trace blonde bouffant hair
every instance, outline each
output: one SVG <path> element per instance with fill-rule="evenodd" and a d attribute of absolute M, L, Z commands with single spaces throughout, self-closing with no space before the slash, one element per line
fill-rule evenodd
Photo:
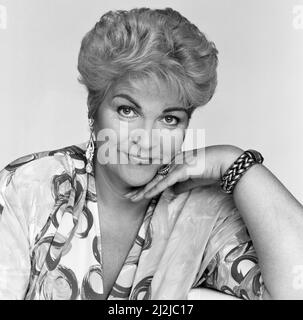
<path fill-rule="evenodd" d="M 78 69 L 80 73 L 79 81 L 88 89 L 88 116 L 92 118 L 111 86 L 124 77 L 138 79 L 144 77 L 164 80 L 169 85 L 177 86 L 180 100 L 191 113 L 196 107 L 205 105 L 213 96 L 217 83 L 217 50 L 213 42 L 209 41 L 201 31 L 178 12 L 171 8 L 159 9 L 143 8 L 135 8 L 128 11 L 124 10 L 110 11 L 104 14 L 91 30 L 85 35 L 82 41 L 78 59 Z"/>

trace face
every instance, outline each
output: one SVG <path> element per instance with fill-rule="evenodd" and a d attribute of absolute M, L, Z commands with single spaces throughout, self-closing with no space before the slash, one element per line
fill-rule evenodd
<path fill-rule="evenodd" d="M 118 82 L 107 94 L 105 99 L 98 109 L 95 118 L 95 133 L 98 143 L 97 163 L 102 165 L 107 175 L 111 177 L 113 181 L 117 181 L 127 186 L 141 186 L 149 182 L 155 175 L 160 166 L 169 162 L 176 153 L 181 149 L 189 119 L 186 109 L 179 101 L 176 89 L 168 87 L 165 83 L 160 80 L 156 82 L 148 79 L 141 80 L 126 80 Z"/>

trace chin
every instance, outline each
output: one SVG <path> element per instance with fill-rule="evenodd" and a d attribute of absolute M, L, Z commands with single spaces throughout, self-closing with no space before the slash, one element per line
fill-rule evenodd
<path fill-rule="evenodd" d="M 159 165 L 127 165 L 125 166 L 121 166 L 120 174 L 119 174 L 121 179 L 127 184 L 131 186 L 136 187 L 142 186 L 148 183 L 153 179 L 157 172 Z"/>

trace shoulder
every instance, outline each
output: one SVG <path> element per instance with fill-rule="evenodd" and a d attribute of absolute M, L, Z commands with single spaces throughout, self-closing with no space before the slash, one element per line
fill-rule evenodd
<path fill-rule="evenodd" d="M 27 168 L 31 166 L 38 166 L 42 164 L 51 164 L 52 162 L 56 162 L 60 163 L 60 161 L 64 156 L 69 155 L 74 158 L 84 161 L 85 155 L 84 143 L 77 144 L 66 146 L 61 148 L 44 151 L 35 152 L 30 154 L 24 155 L 12 161 L 5 166 L 3 169 L 10 172 Z"/>
<path fill-rule="evenodd" d="M 68 199 L 74 177 L 85 180 L 85 166 L 86 162 L 85 153 L 85 143 L 68 146 L 58 149 L 36 152 L 20 157 L 6 165 L 0 172 L 0 222 L 6 221 L 6 225 L 18 221 L 25 233 L 28 233 L 29 242 L 34 243 L 35 236 L 37 235 L 46 223 L 49 217 L 54 211 L 61 200 Z"/>
<path fill-rule="evenodd" d="M 34 214 L 36 210 L 43 208 L 47 211 L 51 209 L 56 198 L 57 193 L 64 193 L 70 188 L 71 175 L 85 172 L 85 143 L 67 146 L 62 148 L 37 152 L 22 156 L 7 164 L 0 172 L 0 210 L 5 207 L 14 208 L 14 211 L 28 217 Z"/>
<path fill-rule="evenodd" d="M 28 183 L 35 182 L 43 182 L 44 179 L 62 171 L 63 170 L 69 170 L 70 167 L 77 166 L 84 168 L 85 158 L 85 154 L 84 143 L 66 146 L 61 148 L 31 153 L 20 157 L 7 164 L 0 172 L 0 181 L 8 185 L 13 178 L 14 183 L 24 183 L 26 180 Z M 69 158 L 73 160 L 72 163 L 68 162 Z"/>

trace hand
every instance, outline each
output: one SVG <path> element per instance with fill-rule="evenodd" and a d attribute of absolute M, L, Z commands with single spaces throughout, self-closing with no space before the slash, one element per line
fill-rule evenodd
<path fill-rule="evenodd" d="M 157 175 L 147 184 L 138 190 L 125 194 L 124 196 L 134 202 L 142 200 L 144 198 L 152 198 L 166 189 L 171 186 L 176 194 L 181 193 L 202 185 L 220 184 L 221 177 L 228 168 L 228 167 L 245 151 L 237 147 L 230 145 L 216 145 L 182 152 L 176 155 L 171 162 L 170 170 L 166 176 Z"/>

